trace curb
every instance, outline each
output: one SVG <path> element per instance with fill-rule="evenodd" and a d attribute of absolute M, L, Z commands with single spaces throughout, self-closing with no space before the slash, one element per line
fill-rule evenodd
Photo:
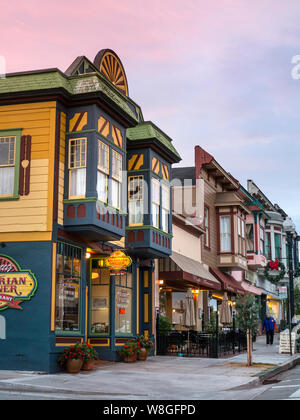
<path fill-rule="evenodd" d="M 263 385 L 264 381 L 268 380 L 281 373 L 291 369 L 297 365 L 300 364 L 300 356 L 298 356 L 293 359 L 285 363 L 260 374 L 256 375 L 258 376 L 259 383 Z"/>
<path fill-rule="evenodd" d="M 0 391 L 6 391 L 23 393 L 52 394 L 56 394 L 60 393 L 62 395 L 74 395 L 81 396 L 79 395 L 92 396 L 113 396 L 122 399 L 122 397 L 128 396 L 128 393 L 119 393 L 87 391 L 73 390 L 61 388 L 57 388 L 45 386 L 24 385 L 9 383 L 0 383 Z M 145 397 L 145 394 L 139 394 L 141 395 L 136 395 L 141 397 Z"/>

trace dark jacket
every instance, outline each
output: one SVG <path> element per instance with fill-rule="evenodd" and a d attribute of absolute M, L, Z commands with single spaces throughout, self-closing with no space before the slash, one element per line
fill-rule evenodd
<path fill-rule="evenodd" d="M 266 330 L 266 332 L 271 331 L 273 331 L 276 325 L 276 323 L 273 317 L 265 317 L 263 321 L 262 327 L 262 331 Z"/>

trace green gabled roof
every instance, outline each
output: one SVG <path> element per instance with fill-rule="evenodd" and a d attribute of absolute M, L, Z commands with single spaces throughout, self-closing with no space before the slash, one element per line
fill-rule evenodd
<path fill-rule="evenodd" d="M 141 108 L 133 101 L 124 95 L 116 88 L 99 72 L 83 74 L 69 77 L 63 73 L 58 69 L 48 69 L 21 73 L 9 74 L 3 79 L 0 78 L 0 94 L 11 95 L 19 93 L 23 93 L 37 91 L 62 88 L 71 95 L 79 95 L 95 92 L 100 92 L 110 99 L 137 123 L 143 120 Z"/>
<path fill-rule="evenodd" d="M 136 127 L 128 128 L 126 133 L 129 141 L 135 141 L 156 140 L 173 154 L 176 162 L 182 160 L 179 154 L 175 148 L 172 143 L 172 139 L 168 136 L 160 129 L 154 124 L 151 121 L 139 123 Z"/>

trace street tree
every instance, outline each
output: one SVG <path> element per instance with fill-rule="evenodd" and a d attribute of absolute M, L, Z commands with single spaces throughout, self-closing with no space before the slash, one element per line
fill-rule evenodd
<path fill-rule="evenodd" d="M 251 366 L 253 362 L 252 359 L 252 341 L 253 336 L 257 334 L 259 324 L 260 320 L 259 313 L 259 306 L 254 295 L 250 294 L 246 294 L 243 296 L 237 294 L 235 307 L 236 313 L 236 319 L 237 327 L 243 332 L 247 334 L 247 365 Z"/>

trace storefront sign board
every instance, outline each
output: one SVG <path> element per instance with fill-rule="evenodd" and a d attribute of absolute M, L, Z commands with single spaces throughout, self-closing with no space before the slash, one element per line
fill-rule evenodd
<path fill-rule="evenodd" d="M 20 305 L 25 300 L 30 300 L 34 294 L 37 288 L 37 281 L 34 274 L 29 269 L 21 269 L 17 262 L 5 255 L 0 255 L 0 310 L 4 310 L 9 308 L 14 309 L 23 309 Z"/>

